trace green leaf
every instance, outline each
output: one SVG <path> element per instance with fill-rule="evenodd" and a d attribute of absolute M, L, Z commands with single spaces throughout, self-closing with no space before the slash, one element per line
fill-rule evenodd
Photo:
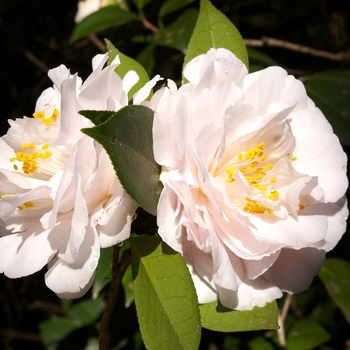
<path fill-rule="evenodd" d="M 95 124 L 96 126 L 101 124 L 108 120 L 111 116 L 115 114 L 115 111 L 111 111 L 107 110 L 108 111 L 89 110 L 83 110 L 79 111 L 79 115 L 80 114 L 87 118 Z"/>
<path fill-rule="evenodd" d="M 233 52 L 248 68 L 248 57 L 246 47 L 240 34 L 233 24 L 228 20 L 226 16 L 219 11 L 211 4 L 209 0 L 201 0 L 199 16 L 192 36 L 188 48 L 184 63 L 185 65 L 198 55 L 206 53 L 211 48 L 225 48 Z"/>
<path fill-rule="evenodd" d="M 328 258 L 325 262 L 319 274 L 319 278 L 320 277 L 334 303 L 345 313 L 350 315 L 350 297 L 349 299 L 350 291 L 350 263 L 345 260 L 337 258 Z"/>
<path fill-rule="evenodd" d="M 185 54 L 189 43 L 192 32 L 193 32 L 198 15 L 197 9 L 188 9 L 175 21 L 170 25 L 164 29 L 159 32 L 155 37 L 155 45 L 170 47 L 178 50 Z"/>
<path fill-rule="evenodd" d="M 127 269 L 123 277 L 122 281 L 122 285 L 124 290 L 125 298 L 125 307 L 128 308 L 134 300 L 134 290 L 132 274 L 132 269 L 131 264 Z"/>
<path fill-rule="evenodd" d="M 142 10 L 144 7 L 145 6 L 150 2 L 153 0 L 133 0 L 134 3 L 137 7 L 139 11 L 143 11 Z"/>
<path fill-rule="evenodd" d="M 125 189 L 130 195 L 141 207 L 152 215 L 156 215 L 159 197 L 162 190 L 162 185 L 159 180 L 160 172 L 160 166 L 155 162 L 153 152 L 153 137 L 152 133 L 153 119 L 154 112 L 146 106 L 134 105 L 136 106 L 126 106 L 118 111 L 104 123 L 94 127 L 82 129 L 84 133 L 101 143 L 107 152 L 110 158 L 121 183 Z"/>
<path fill-rule="evenodd" d="M 278 65 L 278 62 L 274 60 L 274 59 L 258 50 L 251 48 L 248 47 L 247 50 L 249 58 L 250 72 L 252 72 L 252 65 L 258 65 L 262 67 L 263 68 L 265 68 L 269 66 L 274 66 Z"/>
<path fill-rule="evenodd" d="M 302 320 L 294 324 L 290 330 L 287 337 L 287 350 L 306 350 L 313 349 L 318 346 L 322 344 L 331 338 L 330 334 L 317 322 L 310 320 Z"/>
<path fill-rule="evenodd" d="M 340 70 L 331 70 L 313 75 L 310 79 L 304 82 L 308 95 L 322 111 L 332 126 L 335 133 L 343 144 L 350 145 L 350 75 L 350 71 Z"/>
<path fill-rule="evenodd" d="M 217 301 L 214 302 L 200 305 L 200 310 L 202 325 L 205 328 L 216 331 L 229 332 L 248 331 L 257 330 L 278 329 L 278 325 L 277 321 L 278 315 L 277 303 L 274 301 L 262 308 L 256 307 L 252 310 L 248 311 L 237 311 L 226 308 Z"/>
<path fill-rule="evenodd" d="M 91 299 L 85 300 L 73 305 L 73 307 L 69 310 L 68 314 L 70 318 L 74 320 L 80 327 L 94 323 L 98 318 L 104 309 L 106 303 L 103 298 L 98 297 L 94 300 Z"/>
<path fill-rule="evenodd" d="M 196 293 L 189 271 L 181 255 L 170 248 L 157 236 L 144 236 L 130 239 L 132 254 L 132 264 L 133 270 L 135 299 L 138 318 L 143 339 L 147 348 L 152 349 L 197 349 L 200 341 L 200 318 Z"/>
<path fill-rule="evenodd" d="M 250 341 L 249 341 L 248 345 L 250 350 L 273 350 L 275 349 L 273 345 L 265 338 L 260 336 L 261 337 L 257 337 Z"/>
<path fill-rule="evenodd" d="M 102 289 L 111 281 L 112 275 L 112 271 L 113 255 L 114 247 L 105 248 L 100 250 L 100 256 L 97 268 L 96 269 L 94 282 L 92 288 L 92 299 L 96 299 Z"/>
<path fill-rule="evenodd" d="M 171 13 L 176 11 L 176 10 L 180 9 L 193 2 L 195 0 L 168 0 L 164 2 L 159 11 L 158 18 L 160 20 L 165 16 Z"/>
<path fill-rule="evenodd" d="M 138 20 L 138 16 L 135 14 L 124 10 L 114 5 L 110 5 L 102 8 L 86 17 L 80 22 L 76 25 L 71 36 L 70 41 L 72 43 L 90 34 L 106 29 L 123 25 L 132 21 Z"/>
<path fill-rule="evenodd" d="M 139 80 L 131 89 L 128 94 L 128 99 L 131 100 L 134 94 L 138 91 L 150 80 L 148 75 L 146 71 L 142 65 L 133 59 L 123 54 L 116 48 L 113 45 L 109 40 L 105 40 L 107 46 L 108 54 L 108 64 L 112 64 L 111 63 L 118 54 L 121 63 L 117 66 L 115 70 L 122 79 L 130 70 L 134 70 L 139 76 Z"/>

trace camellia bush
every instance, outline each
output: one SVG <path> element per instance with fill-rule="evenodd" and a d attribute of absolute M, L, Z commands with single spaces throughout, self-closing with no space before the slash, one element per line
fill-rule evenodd
<path fill-rule="evenodd" d="M 149 1 L 134 0 L 138 13 L 131 12 L 125 1 L 80 2 L 71 42 L 90 36 L 107 51 L 92 58 L 92 71 L 85 80 L 62 65 L 47 72 L 53 86 L 44 90 L 37 100 L 33 116 L 11 120 L 8 132 L 1 138 L 0 271 L 10 278 L 28 276 L 46 267 L 45 285 L 60 298 L 64 314 L 42 321 L 39 326 L 42 344 L 49 350 L 70 346 L 76 349 L 199 349 L 202 337 L 224 332 L 224 349 L 312 349 L 329 341 L 331 336 L 321 317 L 288 317 L 292 295 L 307 290 L 318 274 L 329 296 L 318 312 L 328 308 L 342 312 L 344 323 L 349 322 L 350 262 L 338 258 L 326 259 L 326 254 L 336 246 L 346 230 L 348 207 L 345 194 L 347 189 L 347 157 L 340 144 L 349 145 L 349 107 L 350 71 L 319 72 L 304 83 L 276 65 L 272 58 L 247 48 L 238 30 L 209 0 L 201 0 L 199 11 L 186 7 L 190 1 L 165 1 L 158 12 L 158 28 L 149 23 L 142 11 Z M 110 41 L 100 42 L 94 33 L 138 20 L 154 34 L 142 39 L 146 44 L 136 59 L 126 56 Z M 184 54 L 183 68 L 178 81 L 149 72 L 158 71 L 154 51 L 163 45 Z M 90 326 L 95 332 L 81 336 L 83 345 L 74 345 L 74 332 Z M 167 26 L 163 25 L 163 17 L 184 8 L 180 16 Z M 350 346 L 348 338 L 343 340 L 343 348 Z M 342 82 L 334 87 L 335 78 Z M 329 97 L 323 90 L 332 90 Z"/>

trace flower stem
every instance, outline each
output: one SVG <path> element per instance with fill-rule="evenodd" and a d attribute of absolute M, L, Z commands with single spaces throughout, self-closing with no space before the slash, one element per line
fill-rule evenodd
<path fill-rule="evenodd" d="M 103 313 L 100 326 L 99 341 L 99 350 L 108 350 L 110 342 L 111 336 L 110 328 L 110 324 L 113 312 L 119 296 L 119 292 L 122 280 L 123 277 L 127 268 L 131 263 L 131 253 L 130 249 L 124 251 L 120 261 L 118 264 L 118 259 L 120 248 L 117 244 L 114 248 L 113 261 L 111 286 L 109 291 L 105 309 Z"/>
<path fill-rule="evenodd" d="M 278 340 L 279 338 L 279 343 L 282 348 L 286 348 L 286 341 L 284 327 L 284 322 L 288 312 L 292 298 L 292 294 L 287 294 L 282 310 L 279 316 L 278 317 L 278 324 L 280 328 L 277 330 Z"/>

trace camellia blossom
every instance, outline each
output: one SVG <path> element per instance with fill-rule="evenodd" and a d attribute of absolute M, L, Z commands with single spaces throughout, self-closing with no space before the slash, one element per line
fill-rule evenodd
<path fill-rule="evenodd" d="M 116 175 L 109 158 L 102 146 L 81 132 L 81 128 L 94 126 L 89 120 L 77 113 L 81 110 L 91 109 L 100 110 L 117 110 L 128 104 L 128 92 L 139 79 L 135 71 L 129 71 L 122 80 L 113 70 L 120 63 L 118 56 L 110 66 L 103 68 L 108 55 L 97 55 L 93 60 L 93 72 L 84 82 L 76 75 L 71 75 L 68 69 L 62 65 L 52 70 L 48 74 L 55 86 L 43 92 L 37 101 L 33 118 L 17 119 L 9 122 L 11 126 L 7 134 L 0 139 L 0 220 L 1 224 L 0 239 L 0 271 L 12 279 L 32 274 L 48 264 L 48 271 L 45 276 L 47 286 L 60 296 L 66 298 L 72 298 L 82 296 L 91 285 L 100 254 L 100 247 L 109 247 L 129 238 L 130 228 L 137 205 L 123 189 Z M 158 76 L 142 88 L 134 97 L 134 103 L 141 102 L 140 98 L 147 96 L 158 78 Z"/>
<path fill-rule="evenodd" d="M 271 67 L 249 75 L 246 67 L 236 56 L 226 49 L 211 49 L 208 53 L 198 56 L 185 67 L 184 75 L 189 82 L 178 89 L 171 80 L 168 87 L 154 96 L 157 102 L 153 131 L 155 160 L 162 166 L 161 180 L 164 186 L 158 205 L 158 218 L 159 234 L 171 247 L 183 255 L 192 275 L 200 303 L 208 303 L 219 299 L 225 307 L 247 311 L 255 306 L 263 307 L 266 303 L 282 296 L 282 292 L 297 293 L 306 289 L 323 264 L 325 253 L 335 246 L 345 231 L 348 212 L 345 193 L 347 187 L 346 168 L 347 159 L 330 125 L 321 112 L 307 96 L 303 84 L 279 67 Z"/>

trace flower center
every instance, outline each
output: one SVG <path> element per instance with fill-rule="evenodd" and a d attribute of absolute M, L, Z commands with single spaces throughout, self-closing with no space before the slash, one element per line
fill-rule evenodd
<path fill-rule="evenodd" d="M 28 150 L 34 150 L 37 146 L 32 143 L 30 144 L 22 144 L 22 150 L 27 152 L 15 152 L 16 157 L 10 158 L 10 162 L 18 161 L 24 164 L 22 166 L 22 171 L 27 175 L 35 173 L 38 169 L 37 164 L 37 159 L 46 159 L 52 156 L 52 153 L 46 150 L 49 146 L 48 144 L 44 144 L 40 149 L 44 152 L 40 152 L 34 151 L 27 154 Z M 14 169 L 18 171 L 18 165 L 14 164 Z"/>
<path fill-rule="evenodd" d="M 54 137 L 52 133 L 48 130 L 38 129 L 38 134 L 35 142 L 25 143 L 21 144 L 15 151 L 15 156 L 8 160 L 13 163 L 13 167 L 16 171 L 21 170 L 25 175 L 34 176 L 43 180 L 47 180 L 64 168 L 68 155 L 63 153 L 62 151 L 56 147 L 52 147 L 46 142 L 51 142 Z M 33 114 L 34 118 L 38 119 L 48 127 L 52 127 L 52 123 L 56 123 L 59 112 L 56 108 L 48 107 L 44 111 L 40 111 Z"/>
<path fill-rule="evenodd" d="M 266 212 L 273 213 L 273 209 L 267 206 L 266 203 L 277 203 L 280 193 L 275 189 L 275 185 L 278 181 L 278 177 L 271 174 L 272 169 L 276 166 L 276 164 L 279 159 L 275 158 L 271 160 L 264 152 L 265 142 L 261 142 L 253 148 L 249 148 L 247 151 L 240 153 L 233 158 L 234 163 L 230 165 L 226 171 L 227 176 L 226 180 L 229 184 L 235 181 L 238 175 L 238 171 L 243 175 L 249 186 L 255 198 L 245 197 L 245 203 L 243 206 L 243 210 L 248 213 L 255 214 L 263 214 Z M 285 156 L 293 161 L 297 159 L 294 157 L 290 157 L 290 153 Z M 264 199 L 264 204 L 258 201 L 258 199 Z"/>
<path fill-rule="evenodd" d="M 33 112 L 33 117 L 42 121 L 46 126 L 50 126 L 51 124 L 52 123 L 57 121 L 57 117 L 59 113 L 58 109 L 54 108 L 48 108 L 48 109 L 34 113 Z"/>

